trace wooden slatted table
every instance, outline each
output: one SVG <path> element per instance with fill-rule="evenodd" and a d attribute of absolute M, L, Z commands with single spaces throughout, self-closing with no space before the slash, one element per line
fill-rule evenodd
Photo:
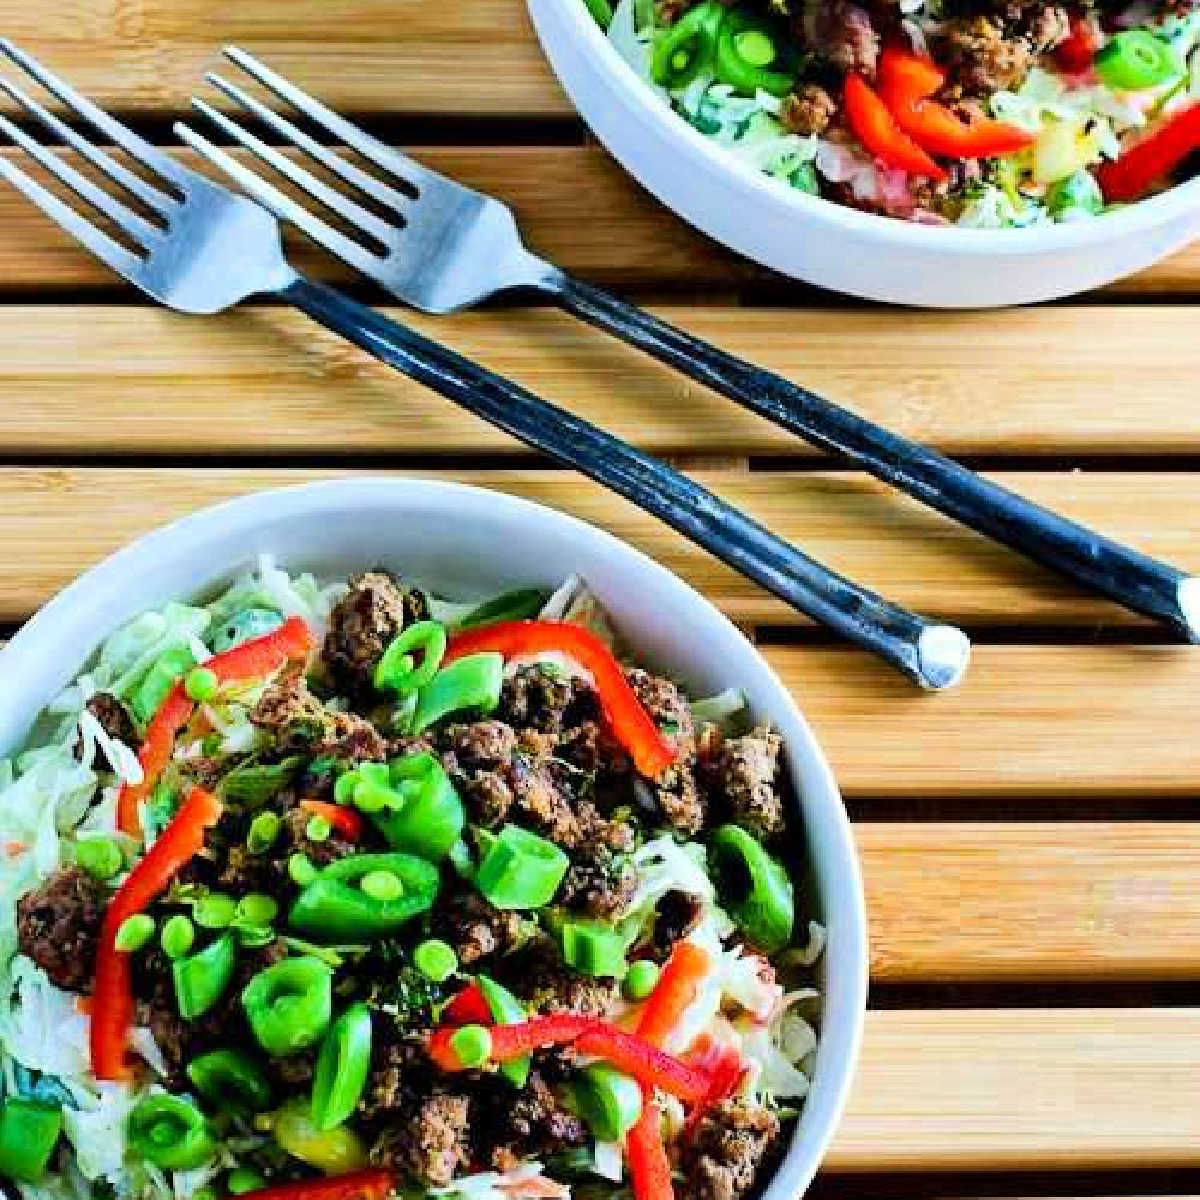
<path fill-rule="evenodd" d="M 1159 643 L 1159 631 L 860 477 L 837 469 L 777 430 L 555 312 L 505 308 L 415 324 L 646 448 L 667 455 L 822 558 L 907 604 L 968 626 L 979 646 L 969 680 L 956 693 L 923 697 L 864 654 L 844 647 L 626 503 L 525 453 L 517 444 L 283 310 L 261 307 L 221 319 L 184 319 L 146 306 L 7 189 L 0 192 L 0 622 L 10 631 L 75 574 L 143 530 L 220 498 L 279 483 L 366 470 L 440 475 L 530 496 L 605 526 L 680 572 L 753 633 L 806 709 L 832 758 L 858 827 L 873 933 L 873 1003 L 855 1095 L 815 1194 L 962 1197 L 1185 1195 L 1200 1183 L 1200 1008 L 1188 1007 L 1200 977 L 1200 824 L 1190 821 L 1200 789 L 1200 653 Z M 222 42 L 238 42 L 417 156 L 511 201 L 534 248 L 587 277 L 628 290 L 680 323 L 993 473 L 1014 487 L 1184 567 L 1200 568 L 1200 245 L 1100 293 L 1058 305 L 993 314 L 906 313 L 856 304 L 773 278 L 703 240 L 638 190 L 589 139 L 542 62 L 518 0 L 238 0 L 68 0 L 54 9 L 0 0 L 3 31 L 162 142 Z M 342 282 L 345 271 L 297 245 L 300 264 Z"/>

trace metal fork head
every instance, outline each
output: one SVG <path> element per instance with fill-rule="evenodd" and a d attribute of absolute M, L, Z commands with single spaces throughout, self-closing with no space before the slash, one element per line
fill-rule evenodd
<path fill-rule="evenodd" d="M 7 39 L 0 39 L 0 53 L 43 87 L 104 141 L 124 151 L 153 177 L 150 183 L 8 80 L 0 78 L 0 87 L 32 120 L 116 185 L 116 193 L 100 186 L 64 158 L 0 114 L 0 131 L 52 176 L 120 231 L 124 244 L 17 164 L 13 157 L 0 156 L 0 175 L 114 270 L 158 301 L 181 311 L 199 313 L 217 312 L 252 294 L 286 286 L 295 276 L 283 258 L 278 222 L 259 205 L 220 186 L 175 161 L 92 103 Z M 148 220 L 129 203 L 135 199 L 154 216 Z"/>
<path fill-rule="evenodd" d="M 536 284 L 550 269 L 524 248 L 511 210 L 500 201 L 446 177 L 376 139 L 336 113 L 245 52 L 229 46 L 225 56 L 286 105 L 371 163 L 385 178 L 364 169 L 322 143 L 238 85 L 214 73 L 205 77 L 222 94 L 357 194 L 358 200 L 319 178 L 298 161 L 258 138 L 245 126 L 196 97 L 194 109 L 259 160 L 336 215 L 364 239 L 348 236 L 185 123 L 175 125 L 178 135 L 272 212 L 412 306 L 435 314 L 466 308 L 503 289 Z M 374 202 L 374 212 L 361 201 Z"/>

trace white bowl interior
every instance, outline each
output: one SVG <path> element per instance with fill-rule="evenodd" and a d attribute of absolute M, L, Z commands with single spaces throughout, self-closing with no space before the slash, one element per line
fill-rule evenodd
<path fill-rule="evenodd" d="M 805 907 L 829 927 L 823 986 L 825 1002 L 814 1083 L 787 1160 L 767 1190 L 767 1200 L 792 1198 L 807 1186 L 825 1150 L 843 1105 L 858 1048 L 865 1004 L 867 949 L 862 889 L 850 828 L 830 770 L 810 730 L 781 683 L 736 628 L 709 603 L 663 568 L 604 532 L 538 505 L 480 489 L 421 480 L 361 479 L 329 482 L 247 496 L 198 513 L 148 535 L 89 571 L 46 606 L 0 653 L 5 688 L 0 695 L 0 754 L 18 748 L 38 711 L 74 676 L 105 636 L 135 614 L 173 598 L 207 595 L 265 551 L 287 566 L 334 577 L 378 562 L 451 595 L 471 596 L 508 585 L 555 585 L 572 572 L 583 574 L 644 660 L 703 694 L 737 684 L 746 691 L 756 715 L 771 722 L 784 736 L 818 895 L 805 897 Z"/>

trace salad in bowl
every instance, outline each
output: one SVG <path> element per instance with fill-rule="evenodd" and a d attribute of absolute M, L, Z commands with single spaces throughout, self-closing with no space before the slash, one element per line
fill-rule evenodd
<path fill-rule="evenodd" d="M 641 78 L 692 127 L 750 166 L 790 187 L 858 209 L 922 223 L 993 229 L 1085 221 L 1194 176 L 1200 145 L 1200 6 L 1192 0 L 1146 0 L 1066 6 L 1046 0 L 776 0 L 622 0 L 613 10 L 605 0 L 589 0 L 588 7 L 605 28 L 610 42 Z"/>
<path fill-rule="evenodd" d="M 22 749 L 0 763 L 0 1177 L 30 1200 L 255 1196 L 277 1200 L 380 1200 L 393 1195 L 555 1200 L 631 1189 L 640 1200 L 733 1200 L 763 1187 L 784 1155 L 817 1061 L 824 932 L 814 910 L 781 735 L 751 718 L 738 684 L 700 699 L 628 654 L 621 630 L 581 579 L 458 603 L 410 580 L 402 563 L 320 578 L 286 571 L 266 556 L 214 595 L 166 601 L 121 622 L 33 724 Z"/>

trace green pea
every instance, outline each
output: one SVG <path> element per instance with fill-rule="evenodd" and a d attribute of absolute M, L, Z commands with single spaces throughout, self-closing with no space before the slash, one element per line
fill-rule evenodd
<path fill-rule="evenodd" d="M 652 993 L 658 981 L 661 969 L 653 961 L 646 959 L 639 959 L 631 963 L 623 982 L 623 989 L 626 999 L 632 1002 L 644 1000 Z"/>
<path fill-rule="evenodd" d="M 220 682 L 215 672 L 204 666 L 194 667 L 185 677 L 184 684 L 185 691 L 189 698 L 198 703 L 204 703 L 214 698 L 219 690 Z"/>
<path fill-rule="evenodd" d="M 184 914 L 175 914 L 166 921 L 160 934 L 160 944 L 165 954 L 173 960 L 182 958 L 190 952 L 195 940 L 195 929 L 192 921 Z"/>
<path fill-rule="evenodd" d="M 448 979 L 458 968 L 458 958 L 452 947 L 440 939 L 429 939 L 416 946 L 413 955 L 413 962 L 421 973 L 434 982 L 441 983 Z"/>
<path fill-rule="evenodd" d="M 250 893 L 245 896 L 237 903 L 236 920 L 253 925 L 268 925 L 274 920 L 278 913 L 278 903 L 268 895 L 260 893 Z"/>
<path fill-rule="evenodd" d="M 462 1065 L 466 1069 L 476 1068 L 486 1063 L 491 1053 L 491 1035 L 486 1027 L 478 1025 L 464 1025 L 450 1039 L 450 1045 Z"/>
<path fill-rule="evenodd" d="M 254 854 L 261 854 L 269 850 L 278 838 L 282 824 L 281 820 L 275 812 L 265 811 L 257 815 L 251 823 L 247 836 L 247 849 Z"/>
<path fill-rule="evenodd" d="M 332 825 L 326 817 L 319 815 L 314 815 L 308 821 L 305 828 L 305 834 L 308 840 L 319 843 L 328 840 L 332 832 Z"/>
<path fill-rule="evenodd" d="M 316 879 L 318 873 L 316 868 L 308 858 L 303 853 L 297 853 L 290 856 L 288 862 L 288 873 L 293 882 L 302 887 L 306 887 Z"/>
<path fill-rule="evenodd" d="M 404 889 L 402 881 L 392 872 L 385 870 L 373 870 L 365 874 L 359 882 L 359 887 L 365 894 L 382 903 L 398 899 L 403 893 Z"/>
<path fill-rule="evenodd" d="M 264 1177 L 252 1168 L 239 1167 L 232 1170 L 227 1177 L 226 1184 L 228 1192 L 232 1195 L 240 1195 L 265 1187 Z"/>
<path fill-rule="evenodd" d="M 142 949 L 154 935 L 155 925 L 153 918 L 146 914 L 134 914 L 124 920 L 118 929 L 114 943 L 115 949 L 123 953 L 133 953 Z"/>
<path fill-rule="evenodd" d="M 120 872 L 124 865 L 123 856 L 118 846 L 109 838 L 97 838 L 77 842 L 75 849 L 75 856 L 77 864 L 90 875 L 102 881 L 110 879 Z"/>
<path fill-rule="evenodd" d="M 201 896 L 193 906 L 193 915 L 196 923 L 207 929 L 223 929 L 231 924 L 236 914 L 236 903 L 232 897 L 223 893 L 214 892 Z"/>

